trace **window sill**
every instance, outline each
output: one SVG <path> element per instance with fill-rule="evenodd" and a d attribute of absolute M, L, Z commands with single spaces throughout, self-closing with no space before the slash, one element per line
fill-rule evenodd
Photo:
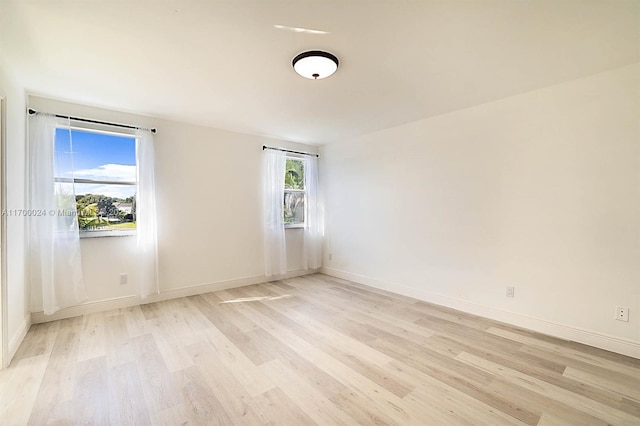
<path fill-rule="evenodd" d="M 284 227 L 286 229 L 304 229 L 305 227 L 305 225 L 303 224 L 288 224 L 290 225 L 285 224 Z"/>
<path fill-rule="evenodd" d="M 135 236 L 137 231 L 134 228 L 129 230 L 108 230 L 98 231 L 100 230 L 94 231 L 80 231 L 79 235 L 81 239 L 88 238 L 118 237 Z"/>

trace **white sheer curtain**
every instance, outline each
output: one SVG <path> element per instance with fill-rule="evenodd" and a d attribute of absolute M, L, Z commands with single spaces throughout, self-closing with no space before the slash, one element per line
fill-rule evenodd
<path fill-rule="evenodd" d="M 264 151 L 264 187 L 263 194 L 264 198 L 263 207 L 264 237 L 265 273 L 267 277 L 274 275 L 281 275 L 286 273 L 286 248 L 283 212 L 284 196 L 284 180 L 286 165 L 286 155 L 282 152 L 268 149 Z"/>
<path fill-rule="evenodd" d="M 44 314 L 49 315 L 63 308 L 80 304 L 87 299 L 83 276 L 76 205 L 73 178 L 73 150 L 71 134 L 68 120 L 62 122 L 51 115 L 38 113 L 30 118 L 29 129 L 29 159 L 28 222 L 29 264 L 33 288 L 42 288 L 42 303 Z M 69 132 L 68 141 L 64 138 L 56 142 L 56 128 L 58 124 Z M 66 182 L 56 182 L 54 173 L 58 164 L 64 178 L 68 178 Z M 66 145 L 56 149 L 55 143 Z"/>
<path fill-rule="evenodd" d="M 136 150 L 137 168 L 137 193 L 136 198 L 137 246 L 139 255 L 140 281 L 138 293 L 141 298 L 145 298 L 153 294 L 159 293 L 157 236 L 157 220 L 155 190 L 155 162 L 153 136 L 149 130 L 137 130 L 136 134 L 137 144 Z"/>
<path fill-rule="evenodd" d="M 304 241 L 303 262 L 304 269 L 315 269 L 321 267 L 321 262 L 323 231 L 323 218 L 318 183 L 318 159 L 314 155 L 305 160 L 305 188 L 306 192 Z"/>

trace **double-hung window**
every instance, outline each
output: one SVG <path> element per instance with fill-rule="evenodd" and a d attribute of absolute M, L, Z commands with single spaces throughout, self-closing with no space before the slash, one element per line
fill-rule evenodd
<path fill-rule="evenodd" d="M 135 232 L 136 224 L 136 136 L 125 134 L 101 132 L 89 129 L 67 128 L 57 128 L 55 140 L 55 180 L 57 184 L 73 184 L 80 232 L 81 237 L 129 235 Z"/>
<path fill-rule="evenodd" d="M 292 157 L 287 157 L 286 162 L 285 180 L 284 201 L 284 221 L 285 227 L 304 227 L 305 221 L 305 200 L 306 196 L 305 183 L 305 163 L 303 159 Z"/>

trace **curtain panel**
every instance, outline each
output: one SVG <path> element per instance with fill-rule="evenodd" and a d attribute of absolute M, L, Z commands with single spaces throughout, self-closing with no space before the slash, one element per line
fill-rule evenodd
<path fill-rule="evenodd" d="M 150 131 L 138 129 L 136 133 L 137 190 L 136 223 L 137 246 L 139 259 L 138 263 L 140 274 L 140 282 L 138 288 L 138 296 L 142 298 L 159 293 L 158 256 L 157 229 L 157 216 L 155 190 L 155 157 L 153 135 Z"/>
<path fill-rule="evenodd" d="M 286 155 L 282 152 L 271 150 L 264 150 L 264 155 L 263 210 L 265 275 L 269 277 L 276 275 L 282 275 L 286 273 L 286 248 L 283 211 L 286 161 Z"/>
<path fill-rule="evenodd" d="M 303 259 L 303 265 L 304 269 L 316 269 L 321 266 L 322 248 L 322 243 L 324 231 L 323 226 L 323 216 L 322 207 L 319 190 L 318 163 L 317 157 L 311 156 L 305 162 L 305 188 L 307 197 L 305 206 L 306 210 L 305 219 Z"/>
<path fill-rule="evenodd" d="M 41 288 L 41 300 L 33 300 L 34 304 L 41 303 L 45 314 L 50 315 L 61 309 L 83 303 L 87 298 L 83 275 L 76 204 L 72 169 L 66 181 L 56 181 L 55 176 L 57 158 L 55 152 L 67 152 L 72 162 L 73 144 L 68 120 L 62 120 L 48 114 L 38 114 L 30 117 L 29 128 L 28 187 L 28 229 L 29 269 L 32 288 Z M 56 141 L 56 130 L 69 132 L 68 142 Z M 69 144 L 61 149 L 56 150 L 56 143 Z"/>

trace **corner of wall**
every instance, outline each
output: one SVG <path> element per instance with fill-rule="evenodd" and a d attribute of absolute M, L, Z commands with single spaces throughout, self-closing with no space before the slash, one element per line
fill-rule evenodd
<path fill-rule="evenodd" d="M 5 63 L 0 71 L 0 89 L 5 98 L 4 111 L 6 119 L 4 125 L 5 138 L 4 167 L 3 192 L 4 204 L 3 208 L 10 209 L 24 209 L 24 199 L 26 152 L 26 92 L 20 82 L 19 75 Z M 4 303 L 7 310 L 5 317 L 6 321 L 4 337 L 7 351 L 7 359 L 3 360 L 7 365 L 20 345 L 30 326 L 30 314 L 26 297 L 29 293 L 28 282 L 25 278 L 25 262 L 26 248 L 24 244 L 24 222 L 21 217 L 6 217 L 6 225 L 4 232 L 5 244 L 3 244 L 6 267 L 3 272 L 6 289 Z"/>
<path fill-rule="evenodd" d="M 25 338 L 29 329 L 30 329 L 32 323 L 31 318 L 31 314 L 28 312 L 23 321 L 20 325 L 18 329 L 10 339 L 8 347 L 8 356 L 7 365 L 10 364 L 18 349 Z"/>

